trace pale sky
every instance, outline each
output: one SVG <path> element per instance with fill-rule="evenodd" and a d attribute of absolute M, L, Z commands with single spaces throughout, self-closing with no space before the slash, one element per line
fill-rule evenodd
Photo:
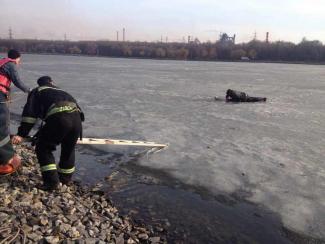
<path fill-rule="evenodd" d="M 30 38 L 63 40 L 65 33 L 69 40 L 116 40 L 117 30 L 121 41 L 123 26 L 126 31 L 126 40 L 133 41 L 159 41 L 162 36 L 165 41 L 167 36 L 169 41 L 180 41 L 188 36 L 196 37 L 201 41 L 215 41 L 218 37 L 220 32 L 224 32 L 230 35 L 236 34 L 236 42 L 246 42 L 252 39 L 255 31 L 259 40 L 265 40 L 265 33 L 270 32 L 270 41 L 284 40 L 299 43 L 304 36 L 309 40 L 317 39 L 325 43 L 325 0 L 234 0 L 230 1 L 220 0 L 0 0 L 0 38 L 8 38 L 8 28 L 12 28 L 13 38 Z"/>

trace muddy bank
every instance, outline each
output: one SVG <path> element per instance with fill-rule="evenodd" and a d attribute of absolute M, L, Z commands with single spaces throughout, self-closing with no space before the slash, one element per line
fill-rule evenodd
<path fill-rule="evenodd" d="M 61 185 L 57 191 L 53 192 L 46 192 L 40 189 L 41 181 L 41 177 L 35 156 L 31 150 L 25 146 L 16 147 L 17 153 L 22 157 L 23 167 L 16 173 L 10 176 L 2 176 L 0 179 L 0 189 L 1 193 L 0 202 L 0 222 L 1 226 L 0 231 L 0 243 L 71 243 L 71 241 L 79 243 L 166 243 L 163 232 L 164 230 L 138 224 L 134 223 L 128 216 L 121 216 L 118 210 L 104 193 L 99 185 L 91 186 L 82 185 L 76 182 L 71 186 Z"/>
<path fill-rule="evenodd" d="M 138 164 L 129 163 L 116 170 L 109 176 L 105 178 L 107 182 L 107 190 L 116 206 L 136 220 L 151 225 L 159 225 L 166 230 L 166 238 L 168 243 L 216 243 L 221 244 L 232 243 L 291 244 L 324 244 L 324 240 L 317 239 L 286 227 L 278 214 L 262 205 L 258 205 L 245 200 L 249 192 L 243 190 L 228 194 L 224 193 L 214 194 L 204 188 L 187 185 L 173 178 L 169 174 L 137 165 Z"/>

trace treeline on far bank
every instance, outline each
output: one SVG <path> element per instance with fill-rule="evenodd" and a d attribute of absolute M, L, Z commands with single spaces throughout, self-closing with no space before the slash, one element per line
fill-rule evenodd
<path fill-rule="evenodd" d="M 10 40 L 0 39 L 0 52 L 5 52 L 11 48 L 15 48 L 22 52 L 31 53 L 54 54 L 86 55 L 97 56 L 120 57 L 150 58 L 157 59 L 194 60 L 227 60 L 231 61 L 242 60 L 269 61 L 280 62 L 302 62 L 321 63 L 325 62 L 325 46 L 319 41 L 310 41 L 303 39 L 300 43 L 296 44 L 289 42 L 279 41 L 270 43 L 254 40 L 247 43 L 235 44 L 230 41 L 219 41 L 215 43 L 208 42 L 206 43 L 162 43 L 140 42 L 92 41 L 60 41 L 38 40 Z"/>

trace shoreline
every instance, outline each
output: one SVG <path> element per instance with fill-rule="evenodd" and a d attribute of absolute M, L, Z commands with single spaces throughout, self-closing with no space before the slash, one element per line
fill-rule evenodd
<path fill-rule="evenodd" d="M 169 243 L 218 243 L 222 244 L 231 243 L 263 243 L 267 244 L 280 243 L 287 244 L 291 243 L 300 244 L 323 244 L 325 240 L 317 238 L 290 228 L 283 223 L 279 215 L 266 207 L 246 200 L 245 197 L 248 193 L 243 190 L 229 194 L 222 192 L 216 194 L 203 187 L 195 187 L 180 182 L 166 174 L 134 164 L 128 164 L 128 166 L 123 167 L 106 179 L 115 189 L 110 191 L 112 198 L 119 208 L 126 213 L 131 215 L 133 219 L 138 219 L 142 222 L 151 225 L 161 225 L 166 231 L 166 238 Z"/>
<path fill-rule="evenodd" d="M 233 63 L 249 63 L 254 64 L 258 63 L 273 64 L 290 64 L 311 65 L 325 65 L 325 62 L 317 62 L 295 61 L 291 61 L 259 60 L 247 60 L 249 61 L 243 60 L 212 60 L 196 59 L 198 60 L 192 59 L 179 59 L 157 58 L 132 57 L 116 56 L 104 56 L 94 55 L 72 54 L 50 53 L 40 53 L 22 52 L 23 54 L 34 55 L 40 55 L 61 56 L 82 57 L 90 57 L 103 58 L 124 59 L 145 60 L 154 60 L 165 61 L 196 62 L 206 62 Z"/>
<path fill-rule="evenodd" d="M 104 193 L 99 185 L 91 186 L 82 186 L 77 182 L 71 186 L 61 185 L 57 191 L 51 192 L 47 192 L 37 188 L 42 182 L 38 166 L 37 168 L 36 157 L 29 146 L 22 145 L 16 147 L 16 152 L 22 159 L 22 166 L 17 173 L 7 176 L 1 176 L 0 181 L 2 197 L 0 199 L 1 204 L 0 215 L 0 239 L 1 243 L 43 243 L 60 243 L 63 241 L 84 241 L 87 243 L 121 243 L 166 243 L 163 229 L 156 230 L 151 226 L 144 226 L 141 224 L 137 224 L 128 216 L 121 216 L 118 210 Z"/>

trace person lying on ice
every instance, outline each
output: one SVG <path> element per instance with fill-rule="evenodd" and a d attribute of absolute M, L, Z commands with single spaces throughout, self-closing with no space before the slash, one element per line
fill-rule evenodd
<path fill-rule="evenodd" d="M 16 66 L 19 65 L 21 57 L 20 53 L 16 50 L 12 49 L 8 51 L 8 58 L 0 59 L 0 175 L 8 175 L 13 173 L 19 168 L 21 164 L 21 160 L 15 153 L 14 149 L 10 140 L 10 132 L 9 125 L 10 127 L 9 109 L 8 104 L 9 102 L 11 82 L 12 83 L 21 90 L 26 93 L 28 93 L 29 89 L 20 79 Z"/>
<path fill-rule="evenodd" d="M 84 116 L 79 106 L 76 101 L 71 95 L 55 86 L 50 76 L 41 76 L 37 82 L 39 86 L 32 90 L 28 97 L 27 102 L 24 107 L 22 115 L 22 120 L 18 129 L 18 133 L 12 138 L 12 142 L 17 144 L 22 142 L 24 137 L 27 137 L 31 129 L 32 129 L 38 118 L 42 119 L 45 123 L 40 129 L 37 135 L 35 151 L 39 162 L 43 180 L 43 189 L 51 191 L 57 189 L 60 182 L 63 184 L 69 184 L 75 169 L 75 146 L 78 139 L 82 133 L 82 121 L 84 121 Z M 59 164 L 57 166 L 52 152 L 55 151 L 58 144 L 61 144 L 61 152 Z"/>
<path fill-rule="evenodd" d="M 247 95 L 246 93 L 229 89 L 228 89 L 226 93 L 225 101 L 228 102 L 264 102 L 268 99 L 264 97 L 252 97 Z M 219 101 L 222 100 L 222 101 L 224 100 L 217 97 L 215 97 L 215 100 Z"/>

